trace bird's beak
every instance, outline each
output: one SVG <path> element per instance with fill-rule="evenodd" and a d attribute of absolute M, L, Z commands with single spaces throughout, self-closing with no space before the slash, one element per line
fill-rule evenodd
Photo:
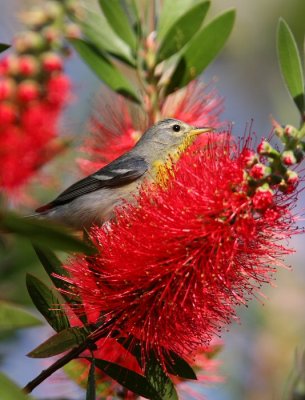
<path fill-rule="evenodd" d="M 189 134 L 191 137 L 196 136 L 194 137 L 201 135 L 203 133 L 209 132 L 213 132 L 214 130 L 214 128 L 210 127 L 206 127 L 196 128 L 194 127 L 189 133 Z"/>

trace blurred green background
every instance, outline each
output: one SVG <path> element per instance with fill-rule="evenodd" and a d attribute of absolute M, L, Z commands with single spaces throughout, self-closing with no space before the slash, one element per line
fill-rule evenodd
<path fill-rule="evenodd" d="M 240 308 L 240 324 L 234 324 L 222 335 L 225 345 L 218 358 L 222 360 L 221 372 L 226 378 L 227 383 L 202 390 L 210 400 L 256 400 L 287 399 L 284 394 L 289 382 L 289 374 L 293 368 L 296 350 L 300 355 L 305 349 L 305 255 L 304 236 L 298 235 L 288 244 L 297 251 L 287 259 L 287 264 L 293 266 L 292 270 L 283 269 L 278 272 L 274 287 L 266 287 L 263 291 L 267 298 L 261 297 L 260 302 L 251 302 L 248 308 Z M 275 37 L 277 22 L 280 16 L 284 17 L 292 29 L 297 39 L 299 47 L 303 50 L 303 39 L 305 31 L 305 0 L 255 0 L 212 0 L 209 18 L 225 9 L 233 7 L 237 9 L 237 19 L 233 33 L 220 56 L 206 71 L 203 77 L 206 82 L 217 77 L 216 86 L 220 94 L 225 97 L 225 111 L 222 119 L 234 122 L 233 132 L 242 136 L 252 122 L 252 130 L 259 136 L 268 136 L 271 130 L 270 115 L 283 124 L 288 123 L 298 125 L 298 114 L 282 82 L 276 58 Z M 75 97 L 62 120 L 62 134 L 75 135 L 75 148 L 86 133 L 86 122 L 94 103 L 98 82 L 85 65 L 73 54 L 67 64 L 67 70 L 73 81 Z M 0 264 L 0 288 L 1 298 L 7 298 L 25 304 L 31 304 L 25 289 L 24 276 L 29 271 L 42 276 L 42 270 L 37 264 L 36 258 L 28 243 L 20 241 L 11 253 L 2 250 Z M 40 361 L 27 359 L 24 355 L 49 335 L 45 329 L 32 329 L 15 334 L 14 339 L 0 343 L 0 360 L 4 369 L 21 384 L 25 383 L 45 366 Z M 40 1 L 10 0 L 1 0 L 0 29 L 0 42 L 11 42 L 13 34 L 21 28 L 17 18 L 20 11 Z M 62 175 L 61 170 L 66 171 L 54 193 L 78 176 L 77 168 L 73 163 L 75 154 L 72 149 L 65 156 L 55 160 L 50 167 L 54 175 Z M 48 387 L 48 398 L 65 395 L 73 399 L 82 399 L 83 395 L 78 393 L 59 376 L 59 383 L 50 386 L 44 385 L 33 394 L 46 398 L 45 391 Z M 304 213 L 304 193 L 299 200 L 299 213 Z M 44 200 L 41 191 L 37 188 L 39 201 Z M 304 226 L 304 221 L 300 220 L 298 226 Z M 83 4 L 95 1 L 83 0 Z"/>

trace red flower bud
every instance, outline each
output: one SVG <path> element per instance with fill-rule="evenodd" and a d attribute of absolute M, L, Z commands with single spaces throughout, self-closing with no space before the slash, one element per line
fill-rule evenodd
<path fill-rule="evenodd" d="M 62 70 L 63 64 L 63 62 L 60 56 L 55 53 L 50 52 L 44 54 L 42 60 L 43 69 L 47 72 L 51 72 L 58 71 Z"/>
<path fill-rule="evenodd" d="M 284 164 L 289 166 L 292 165 L 296 164 L 297 161 L 295 156 L 293 152 L 294 151 L 289 150 L 288 151 L 284 151 L 282 154 L 282 160 Z"/>
<path fill-rule="evenodd" d="M 16 117 L 16 111 L 14 106 L 10 104 L 6 103 L 2 103 L 1 105 L 0 103 L 0 126 L 3 125 L 7 125 L 13 123 Z"/>
<path fill-rule="evenodd" d="M 18 69 L 21 74 L 27 77 L 30 76 L 32 76 L 37 73 L 38 69 L 38 63 L 34 56 L 25 55 L 24 56 L 20 56 L 19 59 Z"/>
<path fill-rule="evenodd" d="M 289 184 L 295 185 L 299 180 L 298 174 L 294 171 L 288 170 L 286 173 L 286 182 Z"/>
<path fill-rule="evenodd" d="M 261 155 L 268 154 L 272 149 L 271 145 L 265 140 L 262 140 L 257 149 L 257 152 Z"/>
<path fill-rule="evenodd" d="M 23 102 L 29 102 L 35 100 L 39 97 L 39 88 L 38 84 L 34 81 L 29 80 L 25 80 L 19 84 L 17 91 L 18 99 Z"/>
<path fill-rule="evenodd" d="M 5 78 L 7 79 L 1 79 L 0 82 L 0 101 L 5 100 L 11 97 L 13 93 L 15 88 L 15 81 L 9 78 Z"/>
<path fill-rule="evenodd" d="M 255 179 L 261 179 L 266 177 L 269 173 L 270 172 L 268 166 L 267 168 L 264 164 L 258 163 L 251 168 L 250 172 L 250 176 Z"/>
<path fill-rule="evenodd" d="M 68 92 L 70 87 L 70 81 L 68 77 L 63 74 L 61 74 L 53 77 L 48 81 L 47 86 L 47 100 L 51 103 L 55 105 L 59 105 L 66 101 Z"/>
<path fill-rule="evenodd" d="M 273 192 L 269 189 L 261 188 L 261 187 L 257 189 L 255 194 L 252 199 L 253 203 L 255 209 L 260 210 L 265 210 L 273 204 Z"/>
<path fill-rule="evenodd" d="M 256 153 L 251 150 L 247 149 L 244 149 L 242 154 L 242 158 L 244 162 L 245 167 L 252 167 L 257 161 L 257 157 Z"/>

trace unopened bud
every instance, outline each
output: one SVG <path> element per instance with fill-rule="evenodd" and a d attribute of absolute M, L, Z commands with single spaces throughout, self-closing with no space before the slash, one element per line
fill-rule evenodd
<path fill-rule="evenodd" d="M 11 98 L 14 93 L 16 86 L 14 79 L 6 78 L 0 80 L 0 101 L 6 100 L 10 98 Z"/>
<path fill-rule="evenodd" d="M 260 144 L 258 145 L 257 152 L 261 155 L 268 155 L 273 149 L 271 145 L 266 140 L 262 140 Z"/>
<path fill-rule="evenodd" d="M 282 157 L 281 157 L 284 164 L 289 166 L 292 165 L 296 164 L 297 160 L 295 156 L 293 151 L 289 150 L 288 151 L 284 151 L 282 154 Z"/>
<path fill-rule="evenodd" d="M 61 2 L 55 1 L 49 1 L 45 4 L 44 9 L 44 10 L 46 14 L 49 19 L 54 20 L 61 16 L 63 13 L 63 8 L 60 3 Z"/>
<path fill-rule="evenodd" d="M 39 93 L 40 93 L 38 84 L 34 81 L 30 80 L 25 80 L 19 84 L 17 91 L 18 99 L 23 102 L 29 102 L 35 100 L 39 97 Z"/>
<path fill-rule="evenodd" d="M 255 209 L 260 210 L 265 210 L 273 204 L 273 192 L 270 188 L 266 186 L 266 187 L 258 187 L 253 197 L 252 201 Z"/>
<path fill-rule="evenodd" d="M 34 75 L 38 72 L 39 66 L 37 61 L 35 57 L 28 55 L 24 55 L 19 57 L 18 64 L 18 72 L 24 76 L 29 77 Z"/>
<path fill-rule="evenodd" d="M 62 70 L 63 66 L 63 62 L 61 58 L 58 54 L 51 52 L 47 52 L 49 53 L 44 53 L 44 55 L 42 57 L 42 63 L 43 69 L 47 72 L 51 72 L 58 71 Z"/>
<path fill-rule="evenodd" d="M 294 127 L 290 125 L 286 125 L 284 129 L 284 135 L 287 137 L 295 137 L 295 136 L 297 133 L 297 129 Z"/>
<path fill-rule="evenodd" d="M 38 8 L 33 8 L 32 10 L 24 12 L 20 15 L 21 19 L 27 26 L 32 27 L 38 27 L 44 25 L 47 21 L 47 17 L 45 13 L 42 9 L 37 7 Z"/>
<path fill-rule="evenodd" d="M 81 36 L 81 30 L 78 25 L 73 23 L 70 23 L 66 26 L 65 31 L 65 35 L 66 37 L 71 39 L 80 38 Z"/>
<path fill-rule="evenodd" d="M 54 42 L 58 42 L 60 38 L 60 33 L 59 29 L 54 26 L 46 26 L 41 32 L 46 41 L 50 44 L 53 44 Z"/>
<path fill-rule="evenodd" d="M 17 52 L 21 53 L 25 53 L 25 52 L 41 50 L 44 47 L 45 43 L 42 37 L 38 32 L 28 31 L 23 33 L 22 33 L 15 38 L 14 42 L 14 46 Z"/>
<path fill-rule="evenodd" d="M 257 154 L 252 151 L 251 150 L 246 148 L 246 149 L 243 150 L 242 155 L 242 159 L 245 165 L 245 167 L 249 168 L 253 166 L 254 164 L 258 162 Z"/>
<path fill-rule="evenodd" d="M 249 173 L 251 177 L 258 180 L 267 177 L 271 172 L 271 171 L 270 167 L 268 167 L 261 163 L 256 163 L 251 169 Z"/>
<path fill-rule="evenodd" d="M 0 104 L 0 125 L 8 125 L 14 122 L 16 118 L 16 111 L 15 107 L 11 104 L 7 103 L 4 103 Z"/>
<path fill-rule="evenodd" d="M 298 174 L 294 171 L 290 170 L 287 170 L 286 173 L 286 181 L 288 184 L 292 184 L 295 185 L 299 180 Z"/>

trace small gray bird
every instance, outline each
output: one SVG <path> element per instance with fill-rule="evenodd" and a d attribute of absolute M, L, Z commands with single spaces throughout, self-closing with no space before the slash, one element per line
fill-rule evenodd
<path fill-rule="evenodd" d="M 196 128 L 176 119 L 165 119 L 150 127 L 132 149 L 94 173 L 70 186 L 51 202 L 38 208 L 36 212 L 43 216 L 57 221 L 74 228 L 79 229 L 90 227 L 93 223 L 101 225 L 112 217 L 114 208 L 124 201 L 132 200 L 133 196 L 137 194 L 144 180 L 148 182 L 158 180 L 168 163 L 178 159 L 181 152 L 191 145 L 199 134 L 214 130 L 210 128 Z"/>

